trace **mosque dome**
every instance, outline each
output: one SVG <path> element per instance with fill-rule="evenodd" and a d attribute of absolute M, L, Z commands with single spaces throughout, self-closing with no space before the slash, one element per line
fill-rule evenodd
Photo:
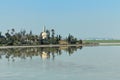
<path fill-rule="evenodd" d="M 47 33 L 46 32 L 42 32 L 42 39 L 46 39 L 47 37 Z"/>

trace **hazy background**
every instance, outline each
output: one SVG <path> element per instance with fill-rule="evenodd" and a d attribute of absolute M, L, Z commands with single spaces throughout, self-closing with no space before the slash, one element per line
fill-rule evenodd
<path fill-rule="evenodd" d="M 56 33 L 57 34 L 61 34 L 62 36 L 66 36 L 70 33 L 78 38 L 102 38 L 106 37 L 109 38 L 119 38 L 120 40 L 120 0 L 0 0 L 0 31 L 5 32 L 7 32 L 8 29 L 15 28 L 16 31 L 21 31 L 19 30 L 25 29 L 29 32 L 31 30 L 32 30 L 34 34 L 38 34 L 42 31 L 42 27 L 45 25 L 48 29 L 55 29 Z"/>

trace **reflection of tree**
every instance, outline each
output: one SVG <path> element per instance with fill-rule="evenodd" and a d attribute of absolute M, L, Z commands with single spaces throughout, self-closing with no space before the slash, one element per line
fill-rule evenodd
<path fill-rule="evenodd" d="M 41 56 L 42 59 L 48 59 L 52 58 L 54 61 L 55 56 L 62 55 L 62 51 L 66 51 L 69 55 L 73 54 L 76 50 L 77 52 L 77 49 L 82 49 L 82 47 L 49 47 L 45 48 L 44 47 L 40 48 L 23 48 L 9 49 L 1 49 L 0 52 L 0 58 L 1 60 L 4 55 L 6 59 L 7 57 L 8 61 L 12 59 L 14 62 L 15 58 L 19 58 L 24 59 L 28 58 L 28 57 L 32 59 L 32 57 L 37 56 Z"/>

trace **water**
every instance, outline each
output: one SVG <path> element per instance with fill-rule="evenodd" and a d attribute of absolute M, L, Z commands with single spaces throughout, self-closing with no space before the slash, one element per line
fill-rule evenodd
<path fill-rule="evenodd" d="M 74 48 L 63 48 L 61 51 L 60 48 L 50 49 L 51 48 L 45 49 L 25 49 L 19 50 L 19 49 L 15 51 L 16 50 L 1 50 L 0 52 L 1 56 L 0 63 L 0 80 L 120 80 L 120 46 L 101 46 L 97 47 L 85 47 L 76 49 Z"/>

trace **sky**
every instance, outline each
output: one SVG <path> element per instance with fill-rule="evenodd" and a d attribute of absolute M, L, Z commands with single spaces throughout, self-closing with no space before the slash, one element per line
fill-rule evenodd
<path fill-rule="evenodd" d="M 120 0 L 0 0 L 0 31 L 4 34 L 9 29 L 10 29 L 14 28 L 16 31 L 17 32 L 25 29 L 28 33 L 31 29 L 33 32 L 33 34 L 35 34 L 39 35 L 43 28 L 43 26 L 47 26 L 45 27 L 50 30 L 52 29 L 55 29 L 55 33 L 58 34 L 62 35 L 63 37 L 68 35 L 69 33 L 78 38 L 82 38 L 80 39 L 87 38 L 115 38 L 120 39 Z"/>

